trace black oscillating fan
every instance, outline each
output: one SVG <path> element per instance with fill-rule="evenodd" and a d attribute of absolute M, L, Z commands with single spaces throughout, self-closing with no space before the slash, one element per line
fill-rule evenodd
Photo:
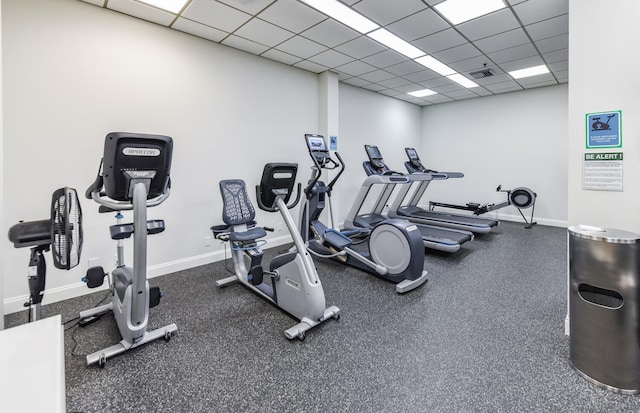
<path fill-rule="evenodd" d="M 30 293 L 29 301 L 24 305 L 29 308 L 29 321 L 35 321 L 41 318 L 41 304 L 44 293 L 46 281 L 46 265 L 43 253 L 51 249 L 55 267 L 59 269 L 68 270 L 78 265 L 80 258 L 82 246 L 82 213 L 76 189 L 65 187 L 54 191 L 52 198 L 50 219 L 27 222 L 21 222 L 11 227 L 8 236 L 16 248 L 31 247 L 28 274 L 28 281 Z"/>

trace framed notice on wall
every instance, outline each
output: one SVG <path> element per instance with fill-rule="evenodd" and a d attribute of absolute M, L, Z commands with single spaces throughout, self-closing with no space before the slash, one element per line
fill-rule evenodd
<path fill-rule="evenodd" d="M 585 153 L 583 163 L 583 189 L 588 190 L 615 191 L 623 191 L 623 152 L 611 152 L 609 153 Z"/>
<path fill-rule="evenodd" d="M 591 113 L 586 114 L 586 149 L 603 148 L 622 148 L 621 119 L 621 110 L 616 111 Z"/>

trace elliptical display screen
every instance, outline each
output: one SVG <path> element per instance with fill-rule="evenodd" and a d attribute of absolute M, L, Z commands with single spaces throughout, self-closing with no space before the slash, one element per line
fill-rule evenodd
<path fill-rule="evenodd" d="M 315 151 L 327 151 L 327 149 L 325 141 L 323 136 L 321 135 L 314 135 L 308 134 L 306 135 L 305 135 L 307 142 L 308 147 L 310 151 L 314 152 Z"/>

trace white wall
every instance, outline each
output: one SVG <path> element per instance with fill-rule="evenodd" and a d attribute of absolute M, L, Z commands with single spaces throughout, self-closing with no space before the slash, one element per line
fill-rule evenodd
<path fill-rule="evenodd" d="M 149 263 L 151 276 L 210 262 L 223 255 L 220 243 L 203 247 L 211 225 L 221 223 L 221 201 L 217 181 L 227 178 L 243 178 L 251 188 L 258 182 L 264 163 L 280 161 L 309 164 L 303 134 L 319 130 L 317 75 L 75 0 L 3 0 L 4 130 L 3 233 L 20 220 L 48 219 L 51 193 L 60 186 L 76 187 L 81 193 L 95 180 L 106 133 L 116 131 L 165 134 L 174 137 L 172 194 L 164 204 L 149 210 L 149 219 L 165 218 L 167 231 L 149 238 Z M 111 270 L 115 246 L 108 235 L 108 226 L 115 223 L 111 214 L 97 214 L 97 204 L 82 198 L 85 238 L 81 265 L 68 272 L 54 269 L 50 256 L 45 302 L 90 291 L 79 283 L 91 258 Z M 9 242 L 2 243 L 5 311 L 19 311 L 28 293 L 26 277 L 29 249 L 14 249 Z M 258 221 L 273 226 L 280 216 L 259 211 Z M 129 257 L 133 246 L 126 245 Z M 298 179 L 306 180 L 306 170 Z M 283 238 L 283 232 L 271 236 Z"/>
<path fill-rule="evenodd" d="M 547 87 L 425 107 L 422 118 L 422 145 L 417 149 L 425 166 L 440 171 L 459 171 L 465 174 L 464 178 L 432 182 L 421 203 L 427 204 L 430 200 L 464 205 L 468 202 L 502 202 L 506 195 L 494 192 L 500 183 L 504 188 L 528 187 L 538 194 L 534 218 L 541 224 L 563 226 L 567 223 L 567 196 L 566 192 L 567 172 L 567 84 L 562 85 Z M 501 219 L 522 221 L 516 207 L 508 207 L 497 211 L 496 216 Z M 531 209 L 523 211 L 528 218 Z"/>
<path fill-rule="evenodd" d="M 368 159 L 363 146 L 367 144 L 378 146 L 387 164 L 394 169 L 399 169 L 402 165 L 405 146 L 419 146 L 421 137 L 421 107 L 373 92 L 341 83 L 340 88 L 340 111 L 338 151 L 344 160 L 346 165 L 345 174 L 338 186 L 339 194 L 341 198 L 339 216 L 335 217 L 340 223 L 344 220 L 366 175 L 361 164 Z M 370 199 L 376 200 L 377 188 L 371 192 Z"/>
<path fill-rule="evenodd" d="M 2 62 L 2 56 L 0 53 L 0 205 L 3 205 L 3 196 L 4 190 L 3 188 L 4 172 L 3 158 L 4 160 L 3 150 L 4 144 L 2 115 L 3 111 L 3 99 Z M 0 272 L 0 330 L 4 329 L 4 306 L 2 305 L 4 298 L 4 291 L 3 278 L 4 271 Z M 0 46 L 2 43 L 2 0 L 0 0 Z M 4 249 L 0 248 L 0 263 L 4 263 Z M 0 209 L 0 222 L 3 222 L 4 208 Z"/>
<path fill-rule="evenodd" d="M 640 233 L 640 193 L 637 182 L 640 174 L 640 109 L 638 68 L 640 64 L 637 39 L 640 35 L 638 20 L 640 13 L 640 1 L 613 1 L 602 7 L 603 3 L 595 0 L 570 0 L 569 26 L 570 64 L 568 157 L 569 173 L 568 179 L 569 225 L 582 224 L 621 229 Z M 620 192 L 582 190 L 583 157 L 586 152 L 623 152 L 624 158 L 623 184 L 624 190 Z M 589 113 L 622 109 L 622 148 L 587 151 L 585 142 L 586 128 L 585 115 Z M 598 22 L 608 24 L 598 24 L 595 31 L 593 16 L 596 9 Z M 596 58 L 599 52 L 604 59 Z"/>

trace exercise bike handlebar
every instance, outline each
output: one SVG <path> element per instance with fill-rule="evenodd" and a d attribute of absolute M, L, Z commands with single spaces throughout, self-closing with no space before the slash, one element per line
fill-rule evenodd
<path fill-rule="evenodd" d="M 271 206 L 267 206 L 262 202 L 262 198 L 261 193 L 262 195 L 261 186 L 256 184 L 256 195 L 257 201 L 259 208 L 268 212 L 277 212 L 278 208 Z M 286 205 L 286 209 L 291 209 L 295 207 L 299 203 L 301 196 L 301 183 L 297 183 L 296 198 L 292 204 Z M 284 195 L 279 195 L 278 197 L 284 198 Z M 267 228 L 264 229 L 267 230 Z"/>
<path fill-rule="evenodd" d="M 135 209 L 133 203 L 129 201 L 118 201 L 107 197 L 105 193 L 99 190 L 95 190 L 90 193 L 92 199 L 97 203 L 101 205 L 116 211 L 131 210 Z M 146 207 L 154 207 L 160 204 L 166 200 L 170 194 L 170 190 L 168 186 L 166 191 L 158 197 L 151 199 L 146 200 Z"/>

